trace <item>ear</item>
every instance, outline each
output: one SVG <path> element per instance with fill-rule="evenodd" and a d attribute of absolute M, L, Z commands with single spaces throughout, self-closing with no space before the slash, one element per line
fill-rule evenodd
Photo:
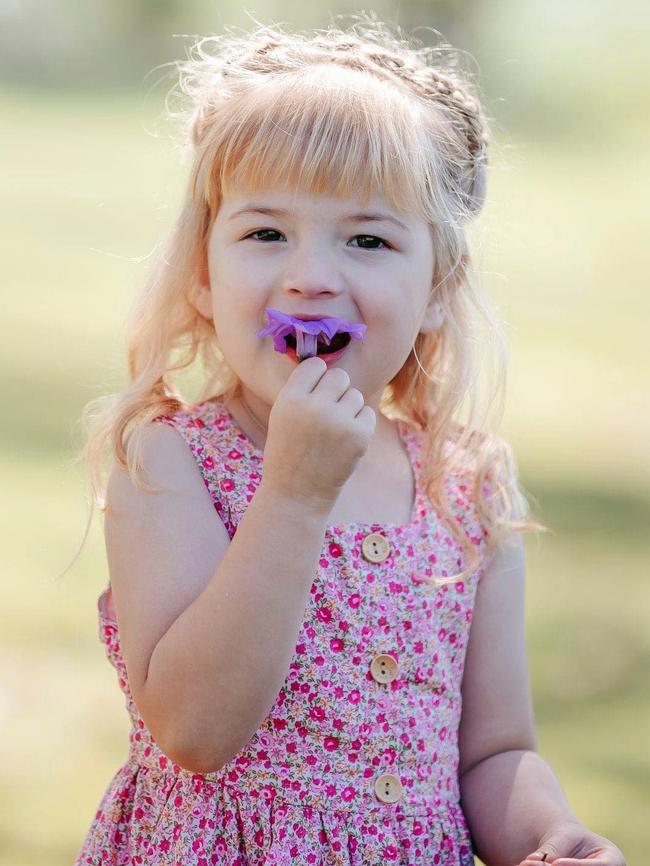
<path fill-rule="evenodd" d="M 447 275 L 440 285 L 436 285 L 436 290 L 431 293 L 421 326 L 420 332 L 425 333 L 430 333 L 438 331 L 442 326 L 446 318 L 446 314 L 441 303 L 438 299 L 439 295 L 438 289 L 442 287 L 453 292 L 461 283 L 465 276 L 469 258 L 466 254 L 462 254 L 458 264 L 452 273 Z"/>
<path fill-rule="evenodd" d="M 431 298 L 425 312 L 420 328 L 420 333 L 432 333 L 438 331 L 444 322 L 445 318 L 445 313 L 441 303 L 435 298 Z"/>
<path fill-rule="evenodd" d="M 200 254 L 196 267 L 196 290 L 192 299 L 192 303 L 201 315 L 212 322 L 213 317 L 212 306 L 212 297 L 208 265 L 207 252 L 204 248 Z"/>

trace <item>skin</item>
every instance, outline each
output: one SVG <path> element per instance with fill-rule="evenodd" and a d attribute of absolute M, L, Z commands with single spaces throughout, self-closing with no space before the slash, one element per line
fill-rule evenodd
<path fill-rule="evenodd" d="M 379 401 L 384 388 L 406 361 L 419 331 L 439 327 L 441 321 L 432 290 L 434 253 L 429 225 L 416 215 L 395 212 L 379 194 L 364 206 L 354 196 L 346 199 L 278 188 L 249 191 L 235 190 L 224 196 L 212 226 L 200 273 L 201 289 L 196 305 L 202 315 L 212 320 L 224 355 L 241 382 L 244 399 L 264 428 L 268 427 L 270 410 L 296 364 L 286 355 L 274 351 L 271 337 L 260 339 L 256 335 L 267 323 L 265 312 L 267 306 L 291 314 L 332 315 L 368 325 L 364 342 L 353 340 L 344 355 L 334 365 L 347 370 L 352 386 L 363 392 L 365 403 L 377 412 L 377 438 L 392 438 L 393 423 L 379 413 Z M 404 230 L 390 222 L 347 220 L 348 215 L 363 213 L 384 213 L 404 222 Z M 250 204 L 289 212 L 282 216 L 255 214 L 232 216 L 240 209 Z"/>

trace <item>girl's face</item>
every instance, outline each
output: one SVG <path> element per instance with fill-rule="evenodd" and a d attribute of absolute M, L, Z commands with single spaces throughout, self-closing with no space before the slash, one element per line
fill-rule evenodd
<path fill-rule="evenodd" d="M 421 218 L 393 211 L 382 197 L 374 197 L 365 207 L 355 198 L 340 198 L 274 188 L 224 196 L 210 233 L 201 277 L 202 287 L 197 305 L 203 315 L 213 320 L 218 342 L 227 362 L 239 379 L 247 402 L 265 422 L 273 404 L 296 364 L 289 355 L 275 352 L 271 336 L 260 338 L 255 335 L 267 325 L 266 308 L 273 308 L 294 316 L 335 317 L 367 325 L 364 341 L 353 340 L 334 365 L 342 367 L 376 412 L 383 389 L 405 363 L 426 316 L 431 298 L 434 260 L 433 245 L 428 224 Z"/>

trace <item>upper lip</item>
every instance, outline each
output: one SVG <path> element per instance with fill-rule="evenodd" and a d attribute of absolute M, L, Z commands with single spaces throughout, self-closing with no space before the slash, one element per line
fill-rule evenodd
<path fill-rule="evenodd" d="M 329 318 L 333 318 L 346 319 L 342 316 L 336 316 L 331 313 L 311 314 L 291 313 L 287 313 L 287 315 L 291 315 L 293 317 L 305 321 L 310 321 L 320 319 Z"/>

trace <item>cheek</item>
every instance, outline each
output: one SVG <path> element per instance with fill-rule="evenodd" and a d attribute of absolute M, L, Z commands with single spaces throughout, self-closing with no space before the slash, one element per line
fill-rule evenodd
<path fill-rule="evenodd" d="M 241 286 L 222 286 L 221 290 L 217 290 L 213 297 L 213 321 L 218 344 L 230 366 L 238 372 L 243 372 L 247 367 L 254 366 L 260 359 L 265 347 L 265 341 L 272 338 L 261 338 L 256 335 L 266 325 L 265 305 L 264 298 L 243 290 Z"/>
<path fill-rule="evenodd" d="M 404 365 L 411 353 L 418 330 L 418 324 L 414 315 L 402 305 L 391 305 L 376 311 L 373 322 L 369 324 L 369 335 L 372 327 L 373 338 L 368 341 L 367 353 L 367 360 L 373 367 L 375 376 L 386 383 L 392 380 Z"/>
<path fill-rule="evenodd" d="M 372 332 L 373 336 L 388 348 L 393 345 L 411 337 L 411 332 L 416 326 L 416 311 L 412 309 L 413 299 L 407 291 L 393 290 L 383 293 L 377 292 L 373 298 L 367 299 L 365 304 L 359 307 L 363 320 L 368 326 L 368 336 Z"/>
<path fill-rule="evenodd" d="M 220 276 L 215 275 L 212 281 L 212 302 L 216 321 L 227 322 L 229 326 L 244 332 L 247 326 L 253 327 L 260 318 L 259 308 L 260 294 L 250 280 L 231 274 Z"/>

